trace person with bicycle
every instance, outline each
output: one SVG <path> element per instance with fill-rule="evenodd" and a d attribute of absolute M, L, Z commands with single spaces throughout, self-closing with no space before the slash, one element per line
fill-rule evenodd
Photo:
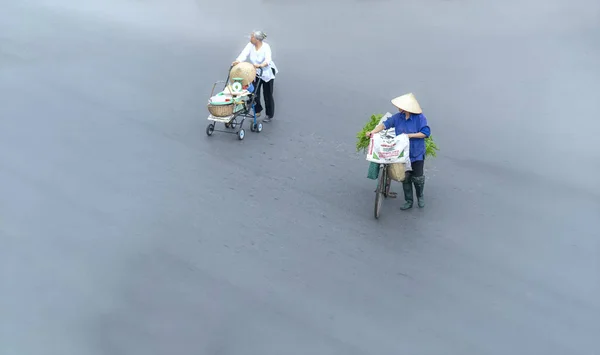
<path fill-rule="evenodd" d="M 422 112 L 421 108 L 413 93 L 409 93 L 390 100 L 399 111 L 377 126 L 371 131 L 366 133 L 367 138 L 385 129 L 395 128 L 395 135 L 407 134 L 410 142 L 410 159 L 412 167 L 412 171 L 407 171 L 403 184 L 403 188 L 405 199 L 405 203 L 400 210 L 407 210 L 413 207 L 413 184 L 414 184 L 419 206 L 421 208 L 425 207 L 424 194 L 424 186 L 425 182 L 424 169 L 424 163 L 426 150 L 425 139 L 431 135 L 431 131 L 426 117 Z"/>

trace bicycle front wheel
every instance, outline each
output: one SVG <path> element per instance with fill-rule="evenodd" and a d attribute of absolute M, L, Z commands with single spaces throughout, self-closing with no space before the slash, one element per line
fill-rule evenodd
<path fill-rule="evenodd" d="M 386 188 L 387 174 L 387 170 L 385 165 L 381 165 L 380 170 L 377 188 L 375 192 L 376 192 L 374 211 L 374 215 L 375 219 L 379 218 L 384 197 L 384 193 Z"/>

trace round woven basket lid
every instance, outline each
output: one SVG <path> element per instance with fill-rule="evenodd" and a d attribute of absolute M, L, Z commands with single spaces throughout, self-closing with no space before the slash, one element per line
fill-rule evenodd
<path fill-rule="evenodd" d="M 231 69 L 230 74 L 230 80 L 233 84 L 234 79 L 242 78 L 242 85 L 245 86 L 254 81 L 256 77 L 256 68 L 251 63 L 245 62 L 241 62 L 236 65 Z"/>

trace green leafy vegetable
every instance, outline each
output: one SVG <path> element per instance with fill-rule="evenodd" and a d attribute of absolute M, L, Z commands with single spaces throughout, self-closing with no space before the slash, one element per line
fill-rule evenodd
<path fill-rule="evenodd" d="M 357 135 L 356 152 L 362 151 L 365 155 L 370 142 L 370 140 L 367 136 L 366 138 L 366 133 L 372 130 L 376 127 L 383 116 L 383 114 L 372 114 L 369 121 Z"/>
<path fill-rule="evenodd" d="M 436 144 L 433 139 L 431 135 L 429 137 L 425 138 L 426 152 L 426 157 L 436 157 L 437 155 L 436 151 L 440 149 L 438 147 Z"/>

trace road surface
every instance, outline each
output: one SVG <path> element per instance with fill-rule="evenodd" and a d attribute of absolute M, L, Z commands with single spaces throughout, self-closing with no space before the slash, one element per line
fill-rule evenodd
<path fill-rule="evenodd" d="M 495 354 L 600 355 L 600 189 L 597 183 L 600 172 L 600 100 L 600 4 L 597 0 L 417 1 L 196 1 L 2 0 L 0 16 L 0 354 L 4 355 L 373 354 Z M 419 98 L 441 151 L 426 164 L 426 209 L 400 212 L 401 198 L 385 202 L 381 220 L 372 217 L 375 182 L 366 178 L 368 162 L 354 150 L 355 136 L 371 113 L 393 111 L 389 99 L 410 91 Z M 206 137 L 206 103 L 213 81 L 224 80 L 228 65 L 243 48 L 252 29 L 265 29 L 280 71 L 276 81 L 276 118 L 259 134 L 248 132 L 243 142 L 225 133 Z"/>

